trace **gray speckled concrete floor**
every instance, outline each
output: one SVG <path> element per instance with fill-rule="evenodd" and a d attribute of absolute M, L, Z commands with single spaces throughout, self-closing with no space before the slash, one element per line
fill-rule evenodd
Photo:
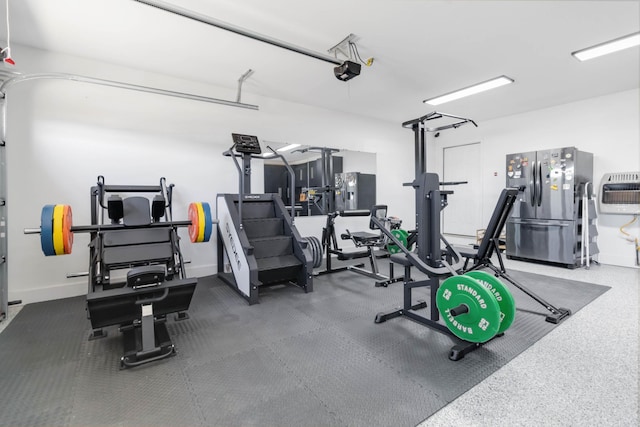
<path fill-rule="evenodd" d="M 419 427 L 460 425 L 471 426 L 638 426 L 638 326 L 640 269 L 593 265 L 589 270 L 583 269 L 570 270 L 563 268 L 506 260 L 506 268 L 610 286 L 612 289 L 569 318 L 564 323 L 488 378 L 423 422 Z"/>

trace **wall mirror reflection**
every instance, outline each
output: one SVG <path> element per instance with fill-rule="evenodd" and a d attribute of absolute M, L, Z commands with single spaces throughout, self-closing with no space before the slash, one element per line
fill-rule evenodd
<path fill-rule="evenodd" d="M 268 143 L 270 147 L 282 154 L 290 165 L 295 175 L 294 205 L 298 216 L 325 215 L 333 211 L 370 209 L 376 202 L 376 155 L 372 153 L 326 147 L 303 146 L 294 144 Z M 290 187 L 291 181 L 283 162 L 277 158 L 270 159 L 267 155 L 264 162 L 264 179 L 265 193 L 278 193 L 288 207 L 292 204 Z"/>

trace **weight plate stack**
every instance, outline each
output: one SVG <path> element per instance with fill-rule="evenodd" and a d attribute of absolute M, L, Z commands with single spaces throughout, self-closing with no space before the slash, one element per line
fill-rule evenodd
<path fill-rule="evenodd" d="M 307 237 L 304 238 L 308 243 L 310 249 L 312 253 L 313 268 L 317 268 L 321 266 L 323 257 L 323 249 L 321 244 L 318 238 L 311 236 Z"/>

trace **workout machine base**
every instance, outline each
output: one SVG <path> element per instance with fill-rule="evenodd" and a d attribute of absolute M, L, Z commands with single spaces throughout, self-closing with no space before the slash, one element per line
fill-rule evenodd
<path fill-rule="evenodd" d="M 155 345 L 152 349 L 146 350 L 139 350 L 143 345 L 143 327 L 139 325 L 130 325 L 119 328 L 123 335 L 123 341 L 124 353 L 120 361 L 120 369 L 137 366 L 176 355 L 176 351 L 168 332 L 165 319 L 155 320 L 154 335 Z"/>
<path fill-rule="evenodd" d="M 316 276 L 320 276 L 333 273 L 345 271 L 349 271 L 352 267 L 360 268 L 364 267 L 364 263 L 360 263 L 352 265 L 348 266 L 337 267 L 331 267 L 331 266 L 327 269 L 319 271 L 314 271 L 313 275 Z M 330 256 L 329 254 L 326 256 Z M 330 266 L 330 261 L 329 264 Z"/>
<path fill-rule="evenodd" d="M 453 361 L 457 361 L 461 359 L 467 354 L 481 347 L 485 343 L 474 343 L 462 340 L 453 335 L 446 326 L 424 317 L 417 314 L 413 311 L 426 308 L 428 304 L 422 300 L 418 300 L 417 303 L 407 309 L 401 308 L 388 312 L 378 313 L 375 318 L 374 323 L 382 323 L 388 320 L 404 316 L 422 325 L 430 328 L 449 336 L 456 344 L 450 349 L 448 358 Z M 505 335 L 499 334 L 495 337 Z"/>
<path fill-rule="evenodd" d="M 557 308 L 558 314 L 546 316 L 545 320 L 550 323 L 557 324 L 559 323 L 572 314 L 571 310 L 564 308 Z"/>

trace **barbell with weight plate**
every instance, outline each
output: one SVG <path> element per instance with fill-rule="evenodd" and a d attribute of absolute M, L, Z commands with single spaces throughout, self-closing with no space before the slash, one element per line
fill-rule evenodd
<path fill-rule="evenodd" d="M 212 234 L 214 221 L 211 214 L 210 205 L 206 202 L 192 202 L 188 208 L 189 221 L 158 222 L 137 226 L 127 226 L 120 224 L 109 224 L 78 226 L 73 225 L 71 206 L 61 204 L 44 206 L 41 213 L 41 224 L 39 228 L 25 229 L 24 234 L 40 234 L 41 247 L 45 256 L 70 254 L 72 250 L 74 232 L 93 232 L 141 228 L 188 227 L 189 236 L 192 243 L 208 242 Z"/>
<path fill-rule="evenodd" d="M 515 317 L 515 303 L 507 287 L 493 276 L 485 272 L 471 272 L 464 275 L 452 276 L 443 281 L 438 290 L 436 297 L 436 305 L 446 326 L 455 336 L 466 341 L 477 343 L 483 343 L 504 332 L 512 324 Z"/>

